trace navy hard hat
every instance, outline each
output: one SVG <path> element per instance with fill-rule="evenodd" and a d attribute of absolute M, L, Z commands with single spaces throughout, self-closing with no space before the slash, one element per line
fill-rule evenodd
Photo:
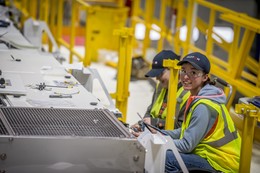
<path fill-rule="evenodd" d="M 207 57 L 204 55 L 198 52 L 194 52 L 192 53 L 191 53 L 187 55 L 179 62 L 178 62 L 177 66 L 178 64 L 179 66 L 184 64 L 185 63 L 190 63 L 193 67 L 206 73 L 207 75 L 210 71 L 210 63 Z"/>
<path fill-rule="evenodd" d="M 163 60 L 169 59 L 173 60 L 177 59 L 178 61 L 180 58 L 180 56 L 179 56 L 172 51 L 170 50 L 164 50 L 160 52 L 154 57 L 152 64 L 152 68 L 149 72 L 145 74 L 145 77 L 156 77 L 160 75 L 161 75 L 165 68 L 164 66 L 163 68 Z"/>

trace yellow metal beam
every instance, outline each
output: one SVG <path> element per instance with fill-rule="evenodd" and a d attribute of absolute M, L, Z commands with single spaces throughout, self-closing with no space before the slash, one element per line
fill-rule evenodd
<path fill-rule="evenodd" d="M 194 16 L 194 8 L 196 8 L 196 6 L 194 2 L 195 1 L 189 1 L 188 5 L 186 21 L 187 29 L 186 40 L 184 41 L 185 43 L 184 48 L 183 46 L 184 51 L 183 49 L 183 54 L 185 55 L 189 53 L 189 45 L 192 44 L 192 36 L 194 25 L 195 20 L 194 22 L 194 20 L 196 16 Z"/>
<path fill-rule="evenodd" d="M 152 19 L 154 15 L 155 1 L 156 0 L 148 0 L 150 1 L 145 1 L 145 17 L 144 15 L 145 23 L 145 36 L 143 42 L 143 52 L 144 56 L 146 53 L 146 49 L 150 47 L 150 31 L 149 27 L 146 26 L 148 25 L 152 25 L 153 23 L 152 24 Z"/>
<path fill-rule="evenodd" d="M 175 99 L 176 97 L 177 92 L 178 76 L 178 71 L 180 68 L 181 67 L 176 64 L 180 61 L 176 60 L 164 60 L 163 62 L 163 66 L 166 67 L 168 67 L 170 70 L 170 75 L 168 87 L 168 96 L 167 101 L 168 99 L 167 107 L 167 111 L 165 129 L 168 130 L 172 130 L 174 129 L 174 125 L 175 117 L 176 105 L 175 107 L 177 100 Z"/>
<path fill-rule="evenodd" d="M 72 1 L 71 16 L 71 21 L 70 36 L 70 45 L 69 49 L 72 50 L 75 46 L 75 25 L 77 24 L 76 19 L 77 5 L 76 1 Z M 72 51 L 70 51 L 69 62 L 71 65 L 73 62 L 73 56 Z"/>
<path fill-rule="evenodd" d="M 257 119 L 260 120 L 260 110 L 253 105 L 249 104 L 250 105 L 246 104 L 242 103 L 243 104 L 236 104 L 236 105 L 235 109 L 236 113 L 240 114 L 244 116 L 244 121 L 243 125 L 242 138 L 241 150 L 240 161 L 239 172 L 241 173 L 250 172 L 251 160 L 253 143 L 254 131 L 256 125 Z"/>
<path fill-rule="evenodd" d="M 63 7 L 64 0 L 58 0 L 58 8 L 57 23 L 57 33 L 56 40 L 58 40 L 58 43 L 59 47 L 61 45 L 61 41 L 60 43 L 59 40 L 63 39 L 62 38 L 62 34 L 63 20 L 63 10 L 64 12 Z"/>
<path fill-rule="evenodd" d="M 224 20 L 239 26 L 243 26 L 245 28 L 250 30 L 251 31 L 258 33 L 260 33 L 260 21 L 258 20 L 254 20 L 250 17 L 244 16 L 246 15 L 236 14 L 238 15 L 230 14 L 221 14 L 220 17 L 221 18 Z"/>
<path fill-rule="evenodd" d="M 232 68 L 233 77 L 238 78 L 240 78 L 242 72 L 245 66 L 246 59 L 254 40 L 255 36 L 255 32 L 249 31 L 251 30 L 246 29 L 244 33 L 243 38 L 240 45 L 238 52 L 237 57 L 241 59 L 236 59 L 236 61 L 232 63 L 236 64 L 235 65 L 233 70 Z"/>
<path fill-rule="evenodd" d="M 161 31 L 165 31 L 165 26 L 164 22 L 165 24 L 166 8 L 166 1 L 168 0 L 161 0 L 160 9 L 159 25 L 158 26 L 160 27 Z M 161 35 L 161 36 L 158 42 L 157 50 L 158 52 L 164 49 L 163 48 L 163 47 L 165 35 Z"/>
<path fill-rule="evenodd" d="M 211 9 L 210 13 L 209 22 L 207 36 L 206 51 L 206 55 L 208 56 L 212 54 L 213 46 L 214 46 L 213 43 L 214 43 L 213 40 L 213 28 L 215 24 L 216 11 Z"/>
<path fill-rule="evenodd" d="M 122 114 L 122 121 L 126 123 L 127 115 L 127 106 L 129 94 L 129 85 L 131 73 L 132 57 L 132 47 L 133 33 L 133 29 L 131 28 L 122 28 L 124 29 L 115 30 L 113 34 L 119 36 L 119 54 L 117 70 L 118 71 L 117 76 L 117 88 L 116 93 L 110 95 L 116 99 L 116 106 L 120 111 Z"/>

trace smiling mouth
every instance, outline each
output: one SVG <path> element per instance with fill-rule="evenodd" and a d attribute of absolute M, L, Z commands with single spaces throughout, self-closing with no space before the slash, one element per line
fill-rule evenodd
<path fill-rule="evenodd" d="M 181 82 L 185 85 L 190 85 L 192 83 L 189 81 L 183 81 Z"/>

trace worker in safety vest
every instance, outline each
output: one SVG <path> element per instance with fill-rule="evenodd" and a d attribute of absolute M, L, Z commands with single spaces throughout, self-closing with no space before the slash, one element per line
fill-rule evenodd
<path fill-rule="evenodd" d="M 147 110 L 143 119 L 145 122 L 153 125 L 161 129 L 164 129 L 167 110 L 168 85 L 170 74 L 170 70 L 167 68 L 163 67 L 163 60 L 168 59 L 175 60 L 175 59 L 179 60 L 181 58 L 180 57 L 170 50 L 164 50 L 160 52 L 154 57 L 152 64 L 152 69 L 144 76 L 147 77 L 156 77 L 156 78 L 159 82 L 156 87 L 152 98 L 152 103 L 148 106 Z M 179 128 L 180 127 L 183 120 L 183 115 L 186 101 L 190 95 L 189 92 L 184 90 L 180 83 L 179 83 L 178 87 L 177 98 L 176 112 L 175 119 L 175 123 L 174 128 Z M 133 128 L 137 129 L 141 131 L 141 123 L 137 123 L 130 127 Z"/>
<path fill-rule="evenodd" d="M 210 63 L 206 56 L 197 52 L 189 54 L 183 58 L 184 59 L 177 64 L 181 66 L 180 73 L 180 80 L 185 90 L 189 90 L 191 94 L 187 102 L 184 115 L 184 120 L 181 128 L 173 130 L 165 130 L 166 133 L 171 136 L 188 170 L 204 169 L 212 171 L 219 171 L 227 173 L 230 172 L 238 172 L 240 159 L 240 155 L 241 139 L 236 129 L 229 113 L 225 105 L 226 101 L 226 97 L 222 90 L 214 86 L 208 75 L 210 71 Z M 176 158 L 171 150 L 166 152 L 166 159 L 165 172 L 177 172 L 181 170 Z"/>

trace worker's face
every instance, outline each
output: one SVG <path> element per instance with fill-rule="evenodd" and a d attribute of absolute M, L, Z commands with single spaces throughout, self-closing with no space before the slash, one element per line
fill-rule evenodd
<path fill-rule="evenodd" d="M 195 68 L 189 63 L 186 63 L 182 65 L 180 72 L 180 76 L 181 82 L 185 90 L 190 90 L 192 95 L 197 95 L 200 90 L 203 86 L 204 82 L 207 81 L 208 77 L 208 75 L 203 73 L 201 70 L 198 70 Z"/>
<path fill-rule="evenodd" d="M 168 69 L 166 69 L 162 72 L 163 73 L 155 78 L 159 81 L 160 81 L 161 84 L 163 88 L 168 88 L 169 79 L 170 75 L 170 70 Z"/>

